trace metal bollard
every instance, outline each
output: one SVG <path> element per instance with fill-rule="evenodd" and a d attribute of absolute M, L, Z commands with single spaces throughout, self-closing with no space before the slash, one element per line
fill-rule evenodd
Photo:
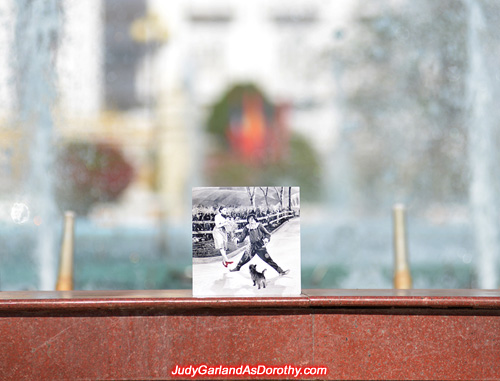
<path fill-rule="evenodd" d="M 406 236 L 406 223 L 405 208 L 403 204 L 396 204 L 393 208 L 394 239 L 394 249 L 395 257 L 394 278 L 393 283 L 395 289 L 412 289 L 412 280 L 409 267 L 408 260 Z"/>
<path fill-rule="evenodd" d="M 75 213 L 71 211 L 66 211 L 64 217 L 64 223 L 62 243 L 60 254 L 59 272 L 56 287 L 56 291 L 68 291 L 73 290 L 73 278 L 74 234 L 74 223 Z"/>

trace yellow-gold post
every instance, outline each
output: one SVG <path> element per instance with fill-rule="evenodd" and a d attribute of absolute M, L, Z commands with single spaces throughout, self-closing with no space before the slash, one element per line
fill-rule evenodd
<path fill-rule="evenodd" d="M 406 225 L 406 219 L 405 206 L 401 204 L 396 204 L 393 208 L 394 239 L 395 266 L 394 267 L 394 289 L 412 289 L 412 280 L 408 260 Z"/>
<path fill-rule="evenodd" d="M 73 273 L 74 229 L 74 225 L 75 213 L 71 211 L 66 211 L 64 217 L 64 224 L 62 242 L 60 254 L 59 272 L 56 287 L 56 291 L 68 291 L 73 290 Z"/>

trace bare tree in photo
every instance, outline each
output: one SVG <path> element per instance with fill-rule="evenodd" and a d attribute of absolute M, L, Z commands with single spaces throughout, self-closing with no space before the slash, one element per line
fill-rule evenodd
<path fill-rule="evenodd" d="M 283 199 L 284 187 L 274 187 L 274 189 L 276 193 L 280 203 L 280 210 L 283 210 Z"/>
<path fill-rule="evenodd" d="M 255 209 L 255 187 L 246 187 L 247 192 L 250 198 L 250 203 L 254 211 Z"/>
<path fill-rule="evenodd" d="M 266 205 L 266 210 L 267 214 L 269 212 L 269 208 L 268 197 L 269 187 L 264 188 L 260 187 L 259 188 L 262 192 L 263 193 Z"/>
<path fill-rule="evenodd" d="M 292 187 L 289 187 L 288 193 L 289 197 L 289 203 L 288 208 L 289 210 L 293 209 L 291 207 L 292 203 L 291 196 Z"/>

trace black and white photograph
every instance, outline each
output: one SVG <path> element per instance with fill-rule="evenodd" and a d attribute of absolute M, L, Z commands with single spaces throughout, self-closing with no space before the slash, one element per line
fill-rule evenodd
<path fill-rule="evenodd" d="M 254 187 L 197 187 L 192 189 L 193 297 L 245 296 L 252 297 L 269 296 L 298 296 L 301 292 L 300 212 L 300 187 L 286 187 L 256 186 Z"/>

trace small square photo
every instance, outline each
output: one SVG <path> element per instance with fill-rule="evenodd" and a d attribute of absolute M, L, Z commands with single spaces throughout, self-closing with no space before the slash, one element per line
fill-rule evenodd
<path fill-rule="evenodd" d="M 197 187 L 192 189 L 193 292 L 194 297 L 217 297 L 246 296 L 251 297 L 274 296 L 299 296 L 301 291 L 300 232 L 300 187 Z"/>

